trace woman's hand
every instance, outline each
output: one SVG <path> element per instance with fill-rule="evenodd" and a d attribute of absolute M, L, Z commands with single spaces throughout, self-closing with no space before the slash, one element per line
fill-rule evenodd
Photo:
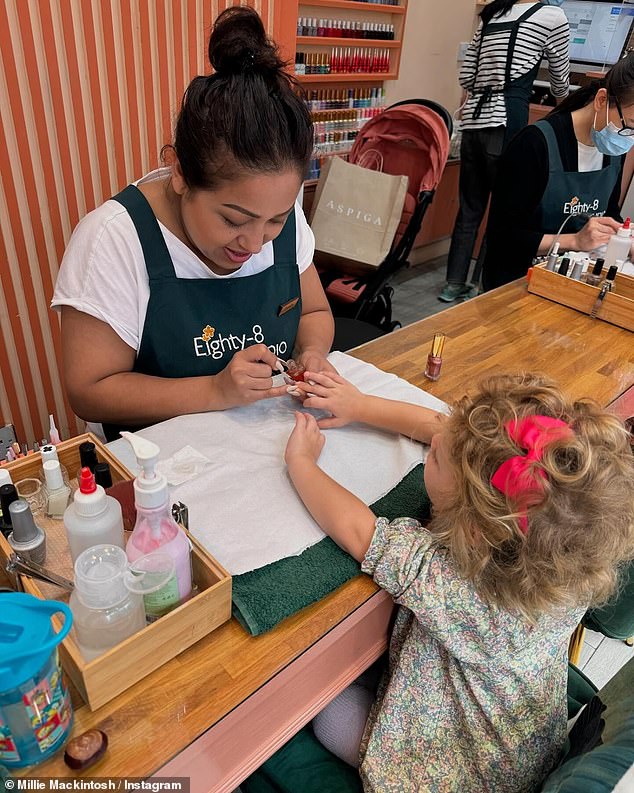
<path fill-rule="evenodd" d="M 286 395 L 287 391 L 287 386 L 272 387 L 272 370 L 276 369 L 277 357 L 263 344 L 255 344 L 237 352 L 226 367 L 214 377 L 217 385 L 222 394 L 224 408 L 228 408 L 252 403 L 262 399 Z"/>
<path fill-rule="evenodd" d="M 305 371 L 304 376 L 304 382 L 295 383 L 293 387 L 305 395 L 303 403 L 304 407 L 324 410 L 332 413 L 332 418 L 320 419 L 317 423 L 322 429 L 338 427 L 342 427 L 350 422 L 361 420 L 362 405 L 365 397 L 357 388 L 338 374 L 328 374 Z"/>
<path fill-rule="evenodd" d="M 304 366 L 305 370 L 312 372 L 319 372 L 336 373 L 336 369 L 332 366 L 323 353 L 317 350 L 305 349 L 296 360 Z"/>
<path fill-rule="evenodd" d="M 591 217 L 578 233 L 574 234 L 575 245 L 575 249 L 582 251 L 590 251 L 608 243 L 613 234 L 619 229 L 621 224 L 612 218 L 608 217 Z"/>
<path fill-rule="evenodd" d="M 295 426 L 288 440 L 285 452 L 285 461 L 289 468 L 299 461 L 304 460 L 315 464 L 325 443 L 325 438 L 321 432 L 314 417 L 307 413 L 295 412 Z"/>

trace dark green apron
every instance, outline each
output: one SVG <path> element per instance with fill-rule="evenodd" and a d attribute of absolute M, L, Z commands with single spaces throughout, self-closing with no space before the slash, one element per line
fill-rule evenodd
<path fill-rule="evenodd" d="M 515 80 L 511 79 L 511 72 L 514 52 L 520 24 L 529 18 L 541 8 L 541 2 L 531 7 L 515 21 L 501 23 L 491 22 L 483 27 L 481 34 L 476 60 L 476 79 L 478 74 L 480 55 L 483 41 L 486 35 L 494 35 L 509 30 L 510 34 L 507 51 L 505 69 L 505 83 L 500 89 L 489 86 L 477 89 L 470 89 L 472 94 L 480 96 L 472 115 L 474 120 L 480 117 L 484 105 L 491 100 L 492 96 L 497 93 L 503 93 L 507 117 L 504 144 L 505 148 L 515 134 L 528 125 L 529 111 L 529 104 L 534 82 L 539 70 L 539 60 L 530 71 Z"/>
<path fill-rule="evenodd" d="M 274 265 L 254 275 L 242 277 L 186 279 L 177 277 L 161 229 L 147 200 L 137 186 L 131 185 L 114 197 L 128 211 L 139 237 L 149 278 L 150 295 L 139 349 L 133 371 L 158 377 L 177 378 L 214 375 L 224 369 L 236 352 L 254 344 L 263 343 L 277 356 L 283 359 L 291 358 L 301 314 L 301 292 L 296 253 L 296 232 L 295 211 L 291 212 L 279 236 L 273 241 Z M 136 430 L 141 428 L 103 425 L 107 440 L 117 439 L 120 429 Z"/>
<path fill-rule="evenodd" d="M 537 211 L 541 214 L 541 231 L 545 234 L 556 234 L 567 216 L 583 213 L 589 216 L 605 216 L 610 198 L 621 172 L 621 157 L 604 157 L 604 167 L 600 170 L 587 172 L 571 171 L 564 171 L 558 141 L 551 124 L 544 120 L 540 120 L 535 124 L 543 133 L 548 147 L 549 169 L 548 182 Z M 564 233 L 573 233 L 581 229 L 586 221 L 585 217 L 569 221 L 564 229 Z"/>

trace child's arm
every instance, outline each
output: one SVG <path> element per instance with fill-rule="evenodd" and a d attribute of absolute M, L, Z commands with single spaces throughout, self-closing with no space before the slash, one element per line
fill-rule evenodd
<path fill-rule="evenodd" d="M 288 440 L 285 456 L 290 478 L 304 504 L 322 530 L 354 558 L 361 562 L 364 558 L 374 533 L 375 515 L 362 501 L 337 483 L 319 468 L 316 463 L 325 441 L 314 417 L 309 414 L 297 412 L 295 427 Z"/>
<path fill-rule="evenodd" d="M 333 418 L 320 419 L 318 423 L 321 428 L 339 427 L 354 421 L 397 433 L 418 441 L 429 444 L 433 435 L 439 431 L 447 417 L 431 409 L 408 403 L 364 394 L 340 375 L 332 374 L 305 372 L 305 382 L 295 384 L 298 390 L 312 395 L 305 399 L 304 406 L 329 411 Z"/>

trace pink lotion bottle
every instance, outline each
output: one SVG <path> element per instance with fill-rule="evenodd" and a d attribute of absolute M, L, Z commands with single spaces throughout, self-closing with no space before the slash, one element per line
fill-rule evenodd
<path fill-rule="evenodd" d="M 155 471 L 160 451 L 159 447 L 152 442 L 128 432 L 122 432 L 121 436 L 126 438 L 133 448 L 139 464 L 143 470 L 134 481 L 135 506 L 137 514 L 135 526 L 126 546 L 126 555 L 131 564 L 141 557 L 159 549 L 173 558 L 178 587 L 179 600 L 183 602 L 191 595 L 192 586 L 191 545 L 183 530 L 172 518 L 169 506 L 169 493 L 167 479 Z"/>

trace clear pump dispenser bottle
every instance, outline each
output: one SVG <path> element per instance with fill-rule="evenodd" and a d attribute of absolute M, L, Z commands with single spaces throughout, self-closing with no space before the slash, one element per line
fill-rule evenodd
<path fill-rule="evenodd" d="M 137 513 L 136 524 L 126 546 L 126 553 L 129 561 L 134 562 L 140 557 L 160 549 L 173 558 L 180 602 L 190 597 L 192 586 L 191 545 L 183 529 L 173 520 L 169 506 L 169 490 L 166 478 L 155 471 L 160 451 L 159 446 L 127 431 L 120 434 L 129 441 L 143 470 L 134 481 L 135 504 Z"/>

